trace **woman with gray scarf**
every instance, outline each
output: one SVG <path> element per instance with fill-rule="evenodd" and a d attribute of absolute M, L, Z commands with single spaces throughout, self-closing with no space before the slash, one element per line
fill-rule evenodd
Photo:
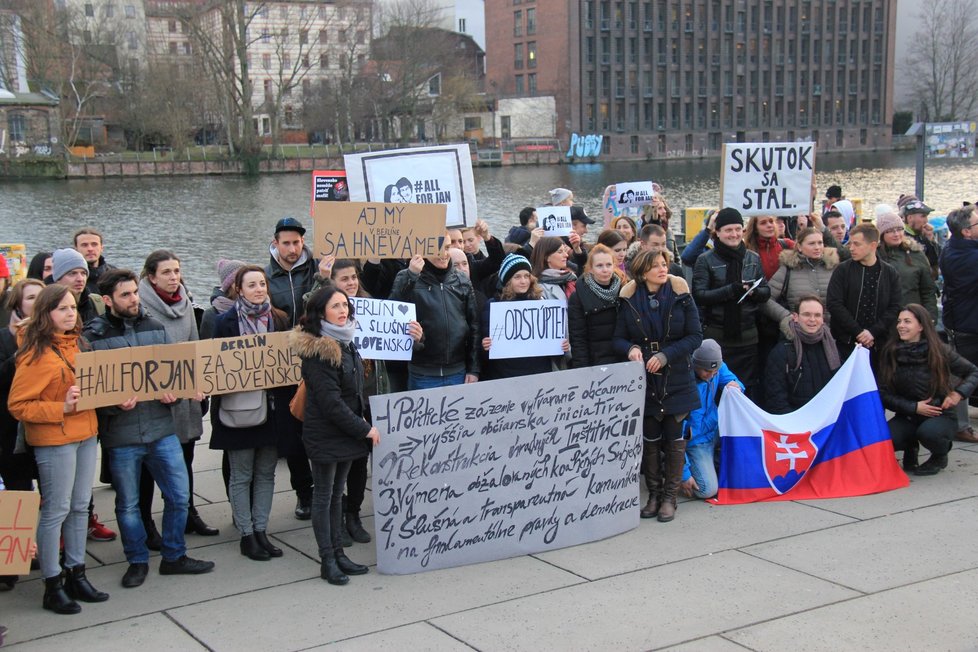
<path fill-rule="evenodd" d="M 196 342 L 199 338 L 191 295 L 182 282 L 180 259 L 170 250 L 157 250 L 150 253 L 144 264 L 138 289 L 141 304 L 147 314 L 162 323 L 169 343 Z M 195 444 L 203 432 L 201 402 L 194 400 L 183 400 L 171 405 L 171 411 L 176 429 L 176 433 L 181 443 L 189 481 L 189 501 L 186 532 L 206 536 L 217 536 L 220 530 L 209 526 L 202 520 L 194 504 L 193 493 L 193 464 Z M 154 483 L 148 468 L 143 466 L 140 490 L 140 507 L 147 533 L 147 543 L 162 544 L 151 515 L 154 490 Z"/>
<path fill-rule="evenodd" d="M 355 563 L 345 555 L 341 539 L 343 490 L 352 462 L 367 455 L 369 444 L 377 445 L 380 437 L 378 430 L 369 423 L 364 391 L 364 364 L 353 342 L 356 326 L 352 307 L 346 294 L 330 282 L 313 294 L 306 303 L 304 315 L 290 337 L 290 346 L 302 359 L 302 376 L 307 392 L 302 437 L 313 471 L 312 522 L 321 560 L 321 577 L 331 584 L 342 585 L 349 583 L 349 576 L 368 573 L 367 566 Z"/>

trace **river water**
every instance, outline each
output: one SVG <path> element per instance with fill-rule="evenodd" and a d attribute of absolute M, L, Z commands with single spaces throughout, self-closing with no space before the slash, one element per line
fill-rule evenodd
<path fill-rule="evenodd" d="M 232 177 L 188 177 L 22 182 L 0 183 L 0 243 L 26 243 L 29 256 L 40 250 L 70 245 L 71 233 L 83 226 L 94 226 L 106 234 L 105 257 L 111 263 L 139 270 L 147 253 L 157 248 L 173 249 L 181 259 L 186 283 L 199 300 L 205 298 L 216 281 L 215 263 L 221 256 L 265 264 L 274 223 L 284 215 L 297 216 L 311 227 L 309 214 L 310 174 L 269 175 L 255 179 Z M 658 182 L 677 216 L 685 206 L 716 206 L 719 193 L 719 164 L 717 160 L 701 162 L 674 161 L 643 163 L 627 162 L 530 167 L 478 168 L 474 172 L 480 216 L 488 221 L 494 234 L 504 236 L 523 206 L 545 204 L 549 188 L 569 187 L 591 215 L 600 215 L 600 199 L 605 186 L 618 182 L 653 179 Z M 899 194 L 914 191 L 914 160 L 912 151 L 823 156 L 816 162 L 819 197 L 830 184 L 841 184 L 847 196 L 863 198 L 868 209 L 878 203 L 895 204 Z M 962 200 L 978 201 L 975 177 L 978 166 L 974 161 L 930 161 L 926 173 L 926 203 L 942 214 L 961 205 Z M 596 227 L 592 227 L 591 239 L 597 236 Z"/>

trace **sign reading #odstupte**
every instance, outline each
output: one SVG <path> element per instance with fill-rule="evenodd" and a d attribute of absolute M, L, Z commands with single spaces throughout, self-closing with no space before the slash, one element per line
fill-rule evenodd
<path fill-rule="evenodd" d="M 385 574 L 404 574 L 513 557 L 602 539 L 637 527 L 639 520 L 639 471 L 646 372 L 640 364 L 631 362 L 590 368 L 584 376 L 577 370 L 527 376 L 514 383 L 512 379 L 370 397 L 373 421 L 383 435 L 373 454 L 373 481 L 378 569 Z"/>
<path fill-rule="evenodd" d="M 352 258 L 411 259 L 414 255 L 435 256 L 441 248 L 446 230 L 446 207 L 442 205 L 396 204 L 353 202 L 322 202 L 313 204 L 313 215 L 315 228 L 314 251 L 317 256 L 334 256 L 339 259 Z"/>
<path fill-rule="evenodd" d="M 721 174 L 721 206 L 737 208 L 745 217 L 759 215 L 788 216 L 811 212 L 812 190 L 815 160 L 815 145 L 811 142 L 797 143 L 724 143 Z"/>
<path fill-rule="evenodd" d="M 411 303 L 356 297 L 349 297 L 354 309 L 357 327 L 354 342 L 363 359 L 386 360 L 411 360 L 414 342 L 408 333 L 408 323 L 416 318 L 415 305 Z"/>
<path fill-rule="evenodd" d="M 543 228 L 546 236 L 554 236 L 558 237 L 571 235 L 572 229 L 572 223 L 570 206 L 543 206 L 536 209 L 538 220 L 538 225 Z"/>
<path fill-rule="evenodd" d="M 348 179 L 351 200 L 391 203 L 445 204 L 447 221 L 449 226 L 474 225 L 478 216 L 470 150 L 467 144 L 409 148 L 345 155 L 344 161 Z"/>
<path fill-rule="evenodd" d="M 494 359 L 562 355 L 562 343 L 567 337 L 567 305 L 559 300 L 526 300 L 524 301 L 494 301 L 489 304 L 490 310 L 489 334 L 491 339 L 489 358 Z"/>

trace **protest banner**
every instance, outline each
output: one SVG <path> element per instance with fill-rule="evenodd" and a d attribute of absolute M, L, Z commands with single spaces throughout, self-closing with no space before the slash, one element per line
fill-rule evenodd
<path fill-rule="evenodd" d="M 196 387 L 206 395 L 218 395 L 234 392 L 249 391 L 298 384 L 301 379 L 301 358 L 291 350 L 288 341 L 289 332 L 274 332 L 262 334 L 204 340 L 197 343 L 197 366 Z"/>
<path fill-rule="evenodd" d="M 345 155 L 344 159 L 351 200 L 360 201 L 395 203 L 446 204 L 446 217 L 448 226 L 473 226 L 478 216 L 470 150 L 467 144 L 409 148 Z"/>
<path fill-rule="evenodd" d="M 639 207 L 651 203 L 655 195 L 652 181 L 638 182 L 619 183 L 615 184 L 618 205 L 623 208 L 632 206 Z"/>
<path fill-rule="evenodd" d="M 312 187 L 310 216 L 316 202 L 329 201 L 349 201 L 349 189 L 347 184 L 345 170 L 313 170 L 312 175 Z"/>
<path fill-rule="evenodd" d="M 130 347 L 81 353 L 77 355 L 75 364 L 77 385 L 82 390 L 77 409 L 89 409 L 122 403 L 135 396 L 142 400 L 158 399 L 164 394 L 171 394 L 178 398 L 192 398 L 196 393 L 197 342 L 150 346 Z"/>
<path fill-rule="evenodd" d="M 563 355 L 562 344 L 567 337 L 567 310 L 566 303 L 556 300 L 495 301 L 490 304 L 490 316 L 489 331 L 491 342 L 489 353 L 489 359 L 498 359 Z"/>
<path fill-rule="evenodd" d="M 35 542 L 36 532 L 39 516 L 40 494 L 32 491 L 0 491 L 0 575 L 29 575 L 32 556 L 31 550 Z"/>
<path fill-rule="evenodd" d="M 478 387 L 465 385 L 370 397 L 373 420 L 382 436 L 373 453 L 373 482 L 378 568 L 381 573 L 404 574 L 530 554 L 602 539 L 637 527 L 639 520 L 638 470 L 641 458 L 645 371 L 641 364 L 632 362 L 589 368 L 587 375 L 574 370 L 479 383 Z"/>
<path fill-rule="evenodd" d="M 570 206 L 544 206 L 536 208 L 539 226 L 543 228 L 545 232 L 544 236 L 569 236 L 572 231 L 572 223 L 570 210 Z"/>
<path fill-rule="evenodd" d="M 314 231 L 313 250 L 316 256 L 334 256 L 339 259 L 354 258 L 409 259 L 415 255 L 434 256 L 441 249 L 446 230 L 446 209 L 444 205 L 396 204 L 353 202 L 320 202 L 313 205 Z"/>
<path fill-rule="evenodd" d="M 795 143 L 724 143 L 721 167 L 721 206 L 737 208 L 744 217 L 760 215 L 789 216 L 812 212 L 812 185 L 814 181 L 815 145 L 811 142 Z"/>
<path fill-rule="evenodd" d="M 356 297 L 349 297 L 353 306 L 357 326 L 354 342 L 362 358 L 377 360 L 411 360 L 414 341 L 407 332 L 408 322 L 416 319 L 415 304 L 395 301 Z"/>

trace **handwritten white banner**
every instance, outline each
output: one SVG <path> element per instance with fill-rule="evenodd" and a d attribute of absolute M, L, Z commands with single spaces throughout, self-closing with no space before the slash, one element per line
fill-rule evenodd
<path fill-rule="evenodd" d="M 492 343 L 489 352 L 490 359 L 498 359 L 562 355 L 562 343 L 567 337 L 567 311 L 566 304 L 558 300 L 539 300 L 513 301 L 493 301 L 490 305 L 489 335 Z"/>
<path fill-rule="evenodd" d="M 745 217 L 759 215 L 791 216 L 811 212 L 812 188 L 815 160 L 815 145 L 811 142 L 796 143 L 724 143 L 721 174 L 721 206 L 737 208 Z"/>
<path fill-rule="evenodd" d="M 357 326 L 354 342 L 362 358 L 378 360 L 411 360 L 414 342 L 407 333 L 408 322 L 416 319 L 415 304 L 395 301 L 355 297 L 349 297 L 354 309 Z"/>

